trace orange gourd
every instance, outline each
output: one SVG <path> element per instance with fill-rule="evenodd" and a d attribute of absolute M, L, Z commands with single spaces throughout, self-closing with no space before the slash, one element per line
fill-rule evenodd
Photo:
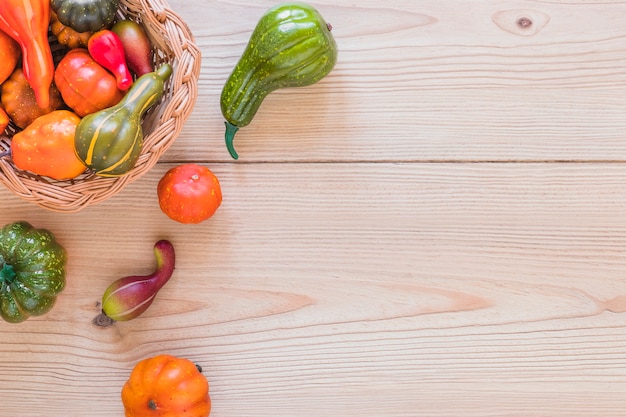
<path fill-rule="evenodd" d="M 211 409 L 211 401 L 209 395 L 209 384 L 196 365 L 187 359 L 163 354 L 151 358 L 145 359 L 136 364 L 122 390 L 121 395 L 126 417 L 208 417 Z"/>
<path fill-rule="evenodd" d="M 41 107 L 46 109 L 49 105 L 49 91 L 54 75 L 54 63 L 48 39 L 48 31 L 51 9 L 49 0 L 2 0 L 0 7 L 0 29 L 15 40 L 20 45 L 22 52 L 22 65 L 25 75 L 35 94 L 37 103 Z"/>
<path fill-rule="evenodd" d="M 1 107 L 0 108 L 0 134 L 4 133 L 10 122 L 10 119 L 5 110 Z"/>
<path fill-rule="evenodd" d="M 86 168 L 74 152 L 74 134 L 80 119 L 75 113 L 65 110 L 57 110 L 37 118 L 24 129 L 13 136 L 11 143 L 11 153 L 14 164 L 20 169 L 58 180 L 67 180 L 72 179 L 84 172 Z"/>
<path fill-rule="evenodd" d="M 29 84 L 21 67 L 18 66 L 13 72 L 9 78 L 0 85 L 0 100 L 4 109 L 16 126 L 22 129 L 32 123 L 36 118 L 49 113 L 62 107 L 63 103 L 62 97 L 55 84 L 51 84 L 49 88 L 49 93 L 48 106 L 44 108 L 37 104 L 35 93 Z"/>
<path fill-rule="evenodd" d="M 12 73 L 16 67 L 21 56 L 20 48 L 17 42 L 8 35 L 0 30 L 0 83 L 4 82 Z"/>

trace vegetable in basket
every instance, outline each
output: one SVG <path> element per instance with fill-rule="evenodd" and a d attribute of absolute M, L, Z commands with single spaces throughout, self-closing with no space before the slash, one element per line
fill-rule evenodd
<path fill-rule="evenodd" d="M 55 84 L 51 84 L 49 90 L 49 105 L 44 108 L 40 107 L 36 100 L 35 94 L 28 82 L 21 67 L 17 67 L 8 79 L 0 85 L 0 92 L 2 105 L 14 124 L 21 129 L 25 128 L 37 118 L 43 115 L 62 107 L 63 103 L 62 97 Z"/>
<path fill-rule="evenodd" d="M 78 157 L 99 176 L 116 177 L 126 174 L 134 167 L 139 157 L 143 144 L 142 117 L 148 109 L 160 99 L 165 89 L 165 81 L 172 75 L 172 66 L 166 62 L 156 71 L 144 75 L 137 79 L 120 102 L 116 105 L 85 116 L 78 126 L 75 137 L 75 146 Z"/>
<path fill-rule="evenodd" d="M 57 66 L 54 77 L 55 83 L 61 94 L 65 103 L 80 117 L 108 108 L 120 102 L 125 94 L 118 88 L 115 76 L 108 71 L 94 60 L 86 48 L 75 48 L 66 53 Z"/>
<path fill-rule="evenodd" d="M 4 132 L 10 123 L 10 119 L 8 115 L 5 110 L 1 107 L 0 108 L 0 134 Z M 2 155 L 2 153 L 0 153 L 0 158 Z"/>
<path fill-rule="evenodd" d="M 115 76 L 118 89 L 125 91 L 132 85 L 133 80 L 126 63 L 124 47 L 118 35 L 112 31 L 107 29 L 103 29 L 93 34 L 88 41 L 88 50 L 91 56 L 95 61 L 108 70 Z"/>
<path fill-rule="evenodd" d="M 126 417 L 147 417 L 151 416 L 172 417 L 209 417 L 211 409 L 211 400 L 209 394 L 209 384 L 200 367 L 187 359 L 165 354 L 161 354 L 156 356 L 142 360 L 136 364 L 121 391 L 121 397 Z"/>
<path fill-rule="evenodd" d="M 62 24 L 55 13 L 53 11 L 51 14 L 50 33 L 55 36 L 59 44 L 63 45 L 70 49 L 80 48 L 78 47 L 86 48 L 88 44 L 88 40 L 94 32 L 78 32 L 70 27 Z"/>
<path fill-rule="evenodd" d="M 225 136 L 227 149 L 234 159 L 239 158 L 233 146 L 234 136 L 238 129 L 249 124 L 252 120 L 266 96 L 273 91 L 282 88 L 307 86 L 318 82 L 332 70 L 337 60 L 337 47 L 329 25 L 314 7 L 301 3 L 284 3 L 269 9 L 261 18 L 256 27 L 242 56 L 227 81 L 221 93 L 221 109 L 226 122 L 226 131 Z"/>
<path fill-rule="evenodd" d="M 72 28 L 78 32 L 95 32 L 101 29 L 110 27 L 113 23 L 119 7 L 119 0 L 46 0 L 50 2 L 52 10 L 56 13 L 58 18 L 63 24 Z"/>
<path fill-rule="evenodd" d="M 39 106 L 45 108 L 49 106 L 49 91 L 54 75 L 54 66 L 52 54 L 48 40 L 48 28 L 50 20 L 50 0 L 0 0 L 0 29 L 15 40 L 20 45 L 22 52 L 22 66 L 25 76 L 32 88 Z"/>
<path fill-rule="evenodd" d="M 66 251 L 57 241 L 54 235 L 48 230 L 35 228 L 27 222 L 21 221 L 5 225 L 0 231 L 0 317 L 8 322 L 15 323 L 21 322 L 32 316 L 37 316 L 47 313 L 53 306 L 57 297 L 64 289 L 66 272 L 65 268 L 67 257 Z"/>
<path fill-rule="evenodd" d="M 124 19 L 115 23 L 111 29 L 115 33 L 117 34 L 123 46 L 126 60 L 129 69 L 138 76 L 140 76 L 153 71 L 152 60 L 152 45 L 143 27 L 138 23 L 132 20 Z"/>
<path fill-rule="evenodd" d="M 13 72 L 19 62 L 21 55 L 20 45 L 11 37 L 0 30 L 0 83 L 4 82 Z"/>
<path fill-rule="evenodd" d="M 31 172 L 41 176 L 46 176 L 58 180 L 67 180 L 75 178 L 84 172 L 86 168 L 75 154 L 74 145 L 74 135 L 80 119 L 75 113 L 67 110 L 57 110 L 37 118 L 23 130 L 16 133 L 11 140 L 11 153 L 13 162 L 17 168 Z"/>

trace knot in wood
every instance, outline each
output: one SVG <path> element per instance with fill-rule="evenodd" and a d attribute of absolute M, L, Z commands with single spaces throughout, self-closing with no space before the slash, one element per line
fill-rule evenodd
<path fill-rule="evenodd" d="M 519 18 L 518 18 L 516 23 L 518 27 L 523 28 L 521 29 L 526 29 L 532 26 L 533 24 L 532 20 L 528 17 L 521 17 Z"/>

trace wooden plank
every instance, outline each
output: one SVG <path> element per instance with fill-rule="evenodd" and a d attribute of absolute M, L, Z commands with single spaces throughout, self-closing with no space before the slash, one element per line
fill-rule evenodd
<path fill-rule="evenodd" d="M 172 3 L 195 34 L 203 56 L 197 107 L 176 143 L 151 172 L 109 200 L 72 215 L 47 212 L 1 189 L 0 225 L 20 218 L 53 230 L 69 251 L 68 286 L 51 313 L 18 325 L 0 324 L 0 416 L 121 416 L 119 392 L 133 365 L 144 357 L 164 352 L 187 357 L 202 365 L 211 385 L 215 417 L 307 416 L 622 416 L 626 403 L 626 369 L 624 363 L 626 288 L 623 274 L 626 264 L 626 121 L 625 1 L 426 1 L 404 0 L 320 1 L 314 3 L 332 24 L 341 55 L 335 70 L 316 86 L 275 92 L 267 100 L 252 124 L 239 132 L 235 143 L 242 159 L 233 163 L 224 146 L 218 95 L 260 15 L 275 2 L 261 0 Z M 92 324 L 102 292 L 111 281 L 124 275 L 149 273 L 154 265 L 152 246 L 160 238 L 170 239 L 178 250 L 176 273 L 144 316 L 103 329 Z M 225 201 L 213 219 L 200 225 L 180 225 L 163 216 L 158 207 L 155 185 L 169 167 L 189 160 L 205 163 L 220 177 Z"/>
<path fill-rule="evenodd" d="M 201 363 L 210 381 L 215 408 L 212 416 L 333 416 L 337 415 L 390 416 L 511 415 L 614 416 L 623 415 L 626 374 L 623 361 L 626 251 L 626 172 L 621 164 L 402 163 L 216 164 L 211 166 L 223 185 L 224 203 L 215 216 L 204 224 L 183 226 L 167 219 L 157 208 L 155 186 L 169 165 L 163 163 L 112 199 L 73 215 L 52 213 L 26 205 L 4 190 L 1 224 L 22 218 L 55 231 L 70 253 L 68 287 L 51 313 L 18 325 L 0 324 L 0 386 L 2 415 L 38 416 L 45 415 L 121 415 L 119 391 L 136 360 L 166 351 Z M 178 260 L 175 274 L 147 313 L 134 321 L 100 329 L 92 324 L 104 288 L 116 277 L 150 272 L 153 262 L 151 244 L 161 238 L 169 238 L 177 249 Z"/>
<path fill-rule="evenodd" d="M 592 2 L 446 1 L 437 2 L 398 0 L 383 4 L 372 0 L 355 3 L 318 1 L 314 3 L 332 25 L 339 47 L 339 61 L 333 73 L 312 87 L 278 91 L 270 95 L 251 125 L 237 133 L 236 146 L 245 161 L 512 161 L 625 160 L 626 150 L 626 57 L 622 50 L 626 29 L 621 18 L 626 12 L 626 1 Z M 182 137 L 164 157 L 169 161 L 196 159 L 211 161 L 230 161 L 223 142 L 223 122 L 219 105 L 220 90 L 240 55 L 257 20 L 272 1 L 231 1 L 206 4 L 176 4 L 176 9 L 188 21 L 203 52 L 199 102 Z M 517 25 L 518 19 L 530 19 L 532 24 L 524 30 Z"/>

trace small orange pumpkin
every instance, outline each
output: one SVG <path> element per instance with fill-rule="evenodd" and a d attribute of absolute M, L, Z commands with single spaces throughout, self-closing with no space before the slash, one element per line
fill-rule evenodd
<path fill-rule="evenodd" d="M 154 357 L 145 359 L 136 364 L 128 380 L 122 388 L 121 395 L 126 417 L 208 417 L 211 409 L 211 401 L 209 395 L 209 384 L 196 365 L 187 359 L 162 354 Z"/>
<path fill-rule="evenodd" d="M 76 48 L 68 51 L 61 60 L 55 69 L 54 81 L 64 102 L 80 117 L 116 105 L 124 96 L 124 92 L 118 89 L 115 76 L 91 58 L 87 48 Z"/>

